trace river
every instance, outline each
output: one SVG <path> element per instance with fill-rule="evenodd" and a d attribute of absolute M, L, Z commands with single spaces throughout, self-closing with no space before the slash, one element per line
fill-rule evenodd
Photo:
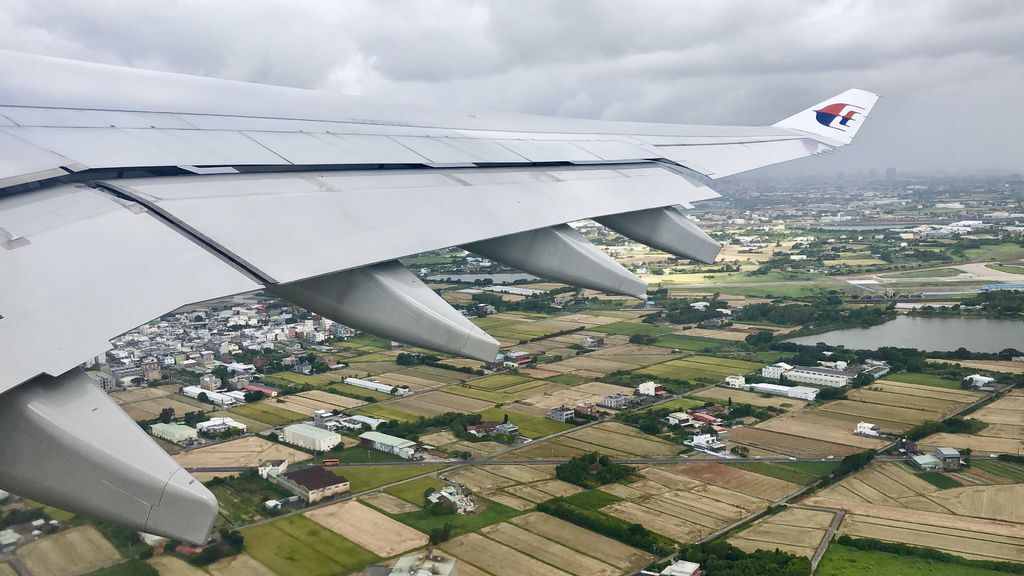
<path fill-rule="evenodd" d="M 951 351 L 962 347 L 974 352 L 998 352 L 1007 348 L 1024 349 L 1024 321 L 1004 319 L 964 318 L 936 318 L 901 316 L 893 320 L 868 328 L 856 328 L 836 330 L 820 334 L 796 338 L 788 341 L 809 346 L 822 341 L 830 345 L 841 345 L 847 348 L 872 350 L 882 347 L 894 347 L 913 348 L 926 351 Z"/>

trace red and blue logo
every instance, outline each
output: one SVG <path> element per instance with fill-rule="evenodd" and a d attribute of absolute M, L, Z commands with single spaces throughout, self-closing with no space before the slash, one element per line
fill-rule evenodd
<path fill-rule="evenodd" d="M 822 125 L 843 131 L 850 126 L 850 122 L 855 120 L 854 116 L 862 113 L 863 107 L 845 103 L 834 103 L 826 106 L 818 110 L 813 110 L 816 114 L 816 120 Z M 839 120 L 838 125 L 833 125 L 838 118 Z"/>

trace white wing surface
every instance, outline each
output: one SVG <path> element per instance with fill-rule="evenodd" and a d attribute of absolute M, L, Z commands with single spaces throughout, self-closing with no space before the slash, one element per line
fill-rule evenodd
<path fill-rule="evenodd" d="M 212 495 L 167 456 L 76 368 L 85 360 L 106 352 L 115 336 L 186 304 L 262 289 L 348 325 L 397 340 L 483 360 L 493 360 L 499 343 L 461 316 L 396 261 L 399 257 L 459 245 L 548 279 L 643 298 L 645 284 L 563 224 L 591 217 L 633 239 L 683 257 L 713 262 L 720 247 L 681 213 L 685 206 L 718 196 L 701 181 L 832 150 L 850 142 L 877 98 L 868 92 L 850 91 L 770 127 L 697 126 L 581 120 L 474 111 L 383 106 L 333 94 L 123 68 L 0 52 L 0 217 L 0 435 L 0 457 L 15 464 L 0 469 L 0 488 L 153 532 L 197 542 L 205 541 L 217 509 Z"/>

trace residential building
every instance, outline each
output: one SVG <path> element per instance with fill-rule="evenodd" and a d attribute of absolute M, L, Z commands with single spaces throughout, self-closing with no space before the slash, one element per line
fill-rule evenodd
<path fill-rule="evenodd" d="M 574 409 L 563 406 L 551 409 L 547 413 L 545 418 L 560 422 L 569 422 L 575 420 L 575 413 Z"/>
<path fill-rule="evenodd" d="M 222 387 L 222 383 L 219 377 L 213 374 L 203 374 L 199 380 L 199 387 L 208 391 L 216 391 Z"/>
<path fill-rule="evenodd" d="M 587 402 L 583 402 L 575 405 L 575 412 L 578 414 L 589 415 L 593 415 L 596 411 L 596 407 L 593 403 Z"/>
<path fill-rule="evenodd" d="M 584 336 L 580 342 L 581 346 L 588 349 L 596 349 L 601 348 L 605 346 L 605 340 L 603 337 L 595 336 Z"/>
<path fill-rule="evenodd" d="M 860 422 L 855 426 L 854 434 L 863 436 L 880 437 L 880 427 L 876 424 L 865 422 Z"/>
<path fill-rule="evenodd" d="M 822 367 L 817 367 L 797 366 L 785 374 L 786 378 L 791 381 L 822 386 L 837 387 L 844 387 L 849 385 L 856 376 L 856 373 L 850 372 L 842 369 Z"/>
<path fill-rule="evenodd" d="M 741 375 L 733 375 L 725 378 L 725 383 L 726 387 L 735 388 L 743 388 L 746 383 L 745 377 Z"/>
<path fill-rule="evenodd" d="M 417 447 L 416 443 L 412 441 L 374 431 L 369 431 L 359 435 L 360 442 L 363 445 L 382 452 L 396 455 L 402 458 L 409 459 L 413 458 Z"/>
<path fill-rule="evenodd" d="M 684 427 L 694 425 L 694 421 L 690 414 L 683 412 L 673 412 L 666 416 L 665 420 L 670 426 L 679 427 Z"/>
<path fill-rule="evenodd" d="M 701 569 L 700 564 L 683 560 L 679 560 L 674 563 L 666 567 L 659 573 L 644 571 L 638 573 L 645 576 L 701 576 L 704 574 Z"/>
<path fill-rule="evenodd" d="M 361 388 L 394 395 L 398 396 L 402 396 L 410 393 L 409 388 L 362 379 L 349 377 L 344 379 L 344 383 Z"/>
<path fill-rule="evenodd" d="M 466 431 L 470 434 L 479 438 L 480 437 L 488 436 L 495 432 L 496 427 L 499 425 L 499 422 L 487 422 L 485 421 L 478 425 L 474 425 L 466 426 Z"/>
<path fill-rule="evenodd" d="M 598 404 L 598 406 L 615 410 L 621 410 L 628 407 L 632 400 L 630 396 L 620 392 L 617 392 L 604 397 Z"/>
<path fill-rule="evenodd" d="M 197 430 L 186 425 L 171 423 L 167 424 L 163 423 L 157 423 L 150 426 L 150 431 L 153 436 L 178 444 L 182 444 L 191 441 L 195 441 L 198 437 Z"/>
<path fill-rule="evenodd" d="M 437 503 L 443 501 L 450 502 L 455 505 L 457 514 L 463 514 L 470 513 L 475 511 L 475 503 L 470 497 L 465 495 L 459 487 L 452 485 L 448 485 L 433 492 L 426 496 L 427 500 L 432 503 Z"/>
<path fill-rule="evenodd" d="M 699 412 L 694 412 L 690 414 L 693 421 L 694 421 L 699 425 L 717 425 L 720 423 L 720 419 L 710 414 Z"/>
<path fill-rule="evenodd" d="M 118 388 L 114 378 L 109 374 L 105 372 L 88 372 L 88 374 L 93 380 L 103 391 L 108 392 L 116 391 Z"/>
<path fill-rule="evenodd" d="M 523 351 L 511 351 L 505 355 L 507 361 L 515 363 L 518 366 L 524 366 L 529 364 L 533 361 L 533 357 L 530 353 Z"/>
<path fill-rule="evenodd" d="M 257 468 L 257 472 L 261 478 L 266 479 L 270 477 L 275 477 L 287 471 L 288 465 L 289 464 L 287 460 L 268 460 L 260 463 Z"/>
<path fill-rule="evenodd" d="M 350 483 L 345 477 L 334 474 L 322 466 L 315 465 L 281 474 L 273 478 L 280 484 L 284 486 L 308 503 L 314 503 L 350 491 Z"/>
<path fill-rule="evenodd" d="M 694 448 L 717 452 L 721 452 L 725 450 L 726 446 L 719 438 L 716 434 L 701 434 L 699 435 L 695 435 L 692 440 L 692 445 Z"/>
<path fill-rule="evenodd" d="M 818 389 L 810 387 L 800 386 L 788 386 L 766 383 L 756 383 L 745 386 L 750 391 L 762 394 L 769 394 L 782 396 L 809 401 L 814 401 L 818 393 Z"/>
<path fill-rule="evenodd" d="M 986 389 L 990 390 L 994 388 L 990 385 L 995 382 L 995 378 L 988 377 L 978 374 L 974 374 L 964 378 L 963 381 L 967 383 L 972 389 L 984 390 Z"/>
<path fill-rule="evenodd" d="M 307 424 L 300 423 L 286 426 L 283 431 L 283 441 L 306 449 L 321 452 L 328 451 L 340 444 L 342 440 L 339 434 Z"/>
<path fill-rule="evenodd" d="M 519 427 L 511 422 L 506 423 L 502 423 L 495 427 L 494 433 L 498 435 L 507 436 L 519 436 Z"/>
<path fill-rule="evenodd" d="M 772 365 L 763 367 L 761 371 L 761 377 L 778 380 L 782 376 L 794 368 L 792 365 L 781 362 Z"/>
<path fill-rule="evenodd" d="M 0 530 L 0 549 L 16 546 L 22 539 L 22 535 L 12 529 L 8 528 L 9 529 Z"/>
<path fill-rule="evenodd" d="M 214 417 L 207 421 L 197 423 L 196 428 L 197 432 L 203 434 L 219 434 L 231 430 L 237 430 L 242 433 L 247 432 L 247 425 L 236 421 L 229 417 Z"/>
<path fill-rule="evenodd" d="M 162 373 L 159 361 L 154 357 L 148 357 L 143 359 L 142 364 L 143 376 L 147 382 L 157 381 L 162 379 Z"/>
<path fill-rule="evenodd" d="M 947 447 L 940 447 L 935 449 L 934 453 L 934 457 L 941 461 L 943 470 L 959 470 L 962 464 L 960 453 L 955 449 Z"/>
<path fill-rule="evenodd" d="M 667 393 L 662 386 L 652 381 L 649 381 L 639 384 L 636 390 L 637 394 L 642 395 L 655 397 L 664 395 Z"/>

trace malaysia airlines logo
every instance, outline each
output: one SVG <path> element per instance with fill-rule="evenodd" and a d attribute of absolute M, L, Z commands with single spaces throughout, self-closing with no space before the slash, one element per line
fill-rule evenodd
<path fill-rule="evenodd" d="M 845 103 L 834 103 L 826 106 L 818 110 L 814 110 L 817 122 L 825 126 L 835 129 L 843 131 L 850 126 L 850 122 L 856 120 L 854 116 L 859 114 L 863 115 L 863 107 Z M 838 123 L 835 122 L 839 119 Z"/>

